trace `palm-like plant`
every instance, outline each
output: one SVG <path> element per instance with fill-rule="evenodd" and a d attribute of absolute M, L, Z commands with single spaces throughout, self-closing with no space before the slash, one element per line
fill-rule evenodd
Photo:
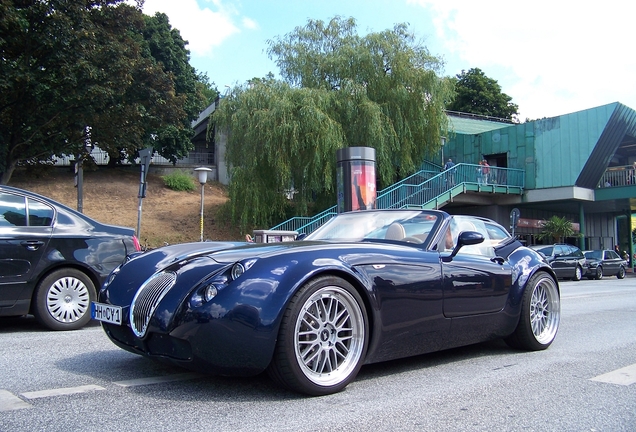
<path fill-rule="evenodd" d="M 552 216 L 549 220 L 545 221 L 544 222 L 541 233 L 536 237 L 541 240 L 546 239 L 553 239 L 555 243 L 560 243 L 566 237 L 572 237 L 574 234 L 574 230 L 571 221 L 564 217 Z"/>

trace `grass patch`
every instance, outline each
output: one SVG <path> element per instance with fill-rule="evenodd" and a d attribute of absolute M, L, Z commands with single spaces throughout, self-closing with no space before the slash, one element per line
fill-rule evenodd
<path fill-rule="evenodd" d="M 192 191 L 196 189 L 196 186 L 193 177 L 187 173 L 182 171 L 174 171 L 174 172 L 164 176 L 162 178 L 166 186 L 171 189 L 177 191 Z"/>

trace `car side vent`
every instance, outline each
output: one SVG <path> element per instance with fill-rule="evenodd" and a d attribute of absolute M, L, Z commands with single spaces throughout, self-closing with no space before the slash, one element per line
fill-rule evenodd
<path fill-rule="evenodd" d="M 139 337 L 143 337 L 147 330 L 148 324 L 154 312 L 162 299 L 172 287 L 176 280 L 176 274 L 172 272 L 161 272 L 154 275 L 150 278 L 140 287 L 133 300 L 130 311 L 130 321 L 131 327 L 135 335 Z"/>

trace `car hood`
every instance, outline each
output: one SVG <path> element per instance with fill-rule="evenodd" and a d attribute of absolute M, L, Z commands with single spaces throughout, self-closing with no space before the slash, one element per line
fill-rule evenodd
<path fill-rule="evenodd" d="M 148 264 L 152 263 L 153 267 L 159 269 L 167 267 L 175 263 L 198 257 L 208 257 L 221 264 L 229 264 L 247 258 L 259 257 L 281 252 L 290 249 L 314 247 L 325 242 L 292 242 L 270 243 L 224 242 L 193 242 L 167 246 L 152 250 L 135 257 L 135 261 L 144 261 Z"/>

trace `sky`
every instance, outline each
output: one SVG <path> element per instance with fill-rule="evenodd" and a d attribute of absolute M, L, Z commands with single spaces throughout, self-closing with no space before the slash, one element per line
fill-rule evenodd
<path fill-rule="evenodd" d="M 335 16 L 355 18 L 359 35 L 391 29 L 398 23 L 409 23 L 409 28 L 431 53 L 444 61 L 444 76 L 454 76 L 472 68 L 479 68 L 489 77 L 497 81 L 503 90 L 519 108 L 519 120 L 557 116 L 617 102 L 636 110 L 636 58 L 634 17 L 636 13 L 636 2 L 630 0 L 578 1 L 570 0 L 536 0 L 529 2 L 506 0 L 174 0 L 145 0 L 144 13 L 151 15 L 160 11 L 168 15 L 172 27 L 178 29 L 188 44 L 191 65 L 199 72 L 204 72 L 223 94 L 227 89 L 255 77 L 264 77 L 269 71 L 278 76 L 278 69 L 267 53 L 267 41 L 282 37 L 307 23 L 308 19 L 328 21 Z"/>

